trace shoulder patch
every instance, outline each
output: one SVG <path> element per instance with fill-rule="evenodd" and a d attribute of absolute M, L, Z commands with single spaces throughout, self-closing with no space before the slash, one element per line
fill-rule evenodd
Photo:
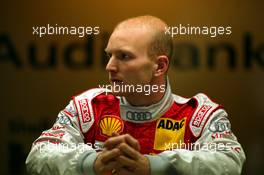
<path fill-rule="evenodd" d="M 208 111 L 213 107 L 210 105 L 202 105 L 194 117 L 193 121 L 192 122 L 192 126 L 199 127 L 201 126 L 201 121 L 202 123 L 203 119 Z"/>
<path fill-rule="evenodd" d="M 77 110 L 80 127 L 83 133 L 86 133 L 94 123 L 94 115 L 92 106 L 91 102 L 93 98 L 94 98 L 100 94 L 106 92 L 106 90 L 101 88 L 96 88 L 89 90 L 73 98 L 74 103 Z"/>
<path fill-rule="evenodd" d="M 198 104 L 196 109 L 193 115 L 189 124 L 190 125 L 190 129 L 193 134 L 195 137 L 199 137 L 204 127 L 210 116 L 215 110 L 219 108 L 219 105 L 215 103 L 211 100 L 205 94 L 199 93 L 193 97 L 197 102 Z"/>

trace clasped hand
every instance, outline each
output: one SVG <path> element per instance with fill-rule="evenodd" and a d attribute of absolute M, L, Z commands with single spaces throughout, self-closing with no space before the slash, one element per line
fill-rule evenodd
<path fill-rule="evenodd" d="M 113 136 L 106 141 L 104 145 L 104 149 L 100 152 L 98 154 L 94 164 L 94 170 L 97 175 L 105 175 L 109 174 L 120 175 L 150 175 L 150 167 L 148 159 L 140 153 L 140 146 L 138 141 L 130 135 L 128 134 L 123 135 L 113 134 Z"/>

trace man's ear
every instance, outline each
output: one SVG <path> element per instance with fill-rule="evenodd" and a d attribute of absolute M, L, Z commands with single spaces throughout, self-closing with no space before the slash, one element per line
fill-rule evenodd
<path fill-rule="evenodd" d="M 165 75 L 168 70 L 169 66 L 169 60 L 167 56 L 165 55 L 159 55 L 161 56 L 157 56 L 156 59 L 156 67 L 154 75 L 157 76 Z"/>

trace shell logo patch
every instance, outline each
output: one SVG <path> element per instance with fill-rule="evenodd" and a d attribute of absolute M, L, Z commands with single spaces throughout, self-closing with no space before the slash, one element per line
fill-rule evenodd
<path fill-rule="evenodd" d="M 177 145 L 180 143 L 184 143 L 184 139 L 186 122 L 186 118 L 184 118 L 180 120 L 175 120 L 168 118 L 160 118 L 157 122 L 156 127 L 154 145 L 154 149 L 156 150 L 160 150 L 162 151 L 170 149 L 169 147 L 168 149 L 168 145 Z"/>
<path fill-rule="evenodd" d="M 113 135 L 111 134 L 115 132 L 118 133 L 122 132 L 124 127 L 123 122 L 119 117 L 112 115 L 106 115 L 101 118 L 103 119 L 101 119 L 99 124 L 101 131 L 102 134 L 107 136 L 109 137 Z"/>

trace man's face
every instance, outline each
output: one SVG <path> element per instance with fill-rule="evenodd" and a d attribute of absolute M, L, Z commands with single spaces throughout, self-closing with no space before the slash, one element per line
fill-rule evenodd
<path fill-rule="evenodd" d="M 149 57 L 147 52 L 149 44 L 151 40 L 151 35 L 147 29 L 142 27 L 135 27 L 125 27 L 116 29 L 112 34 L 110 38 L 106 49 L 105 50 L 109 56 L 109 60 L 106 69 L 109 73 L 109 79 L 112 84 L 134 85 L 138 85 L 151 84 L 154 77 L 153 78 L 155 68 L 155 64 L 154 59 Z"/>

